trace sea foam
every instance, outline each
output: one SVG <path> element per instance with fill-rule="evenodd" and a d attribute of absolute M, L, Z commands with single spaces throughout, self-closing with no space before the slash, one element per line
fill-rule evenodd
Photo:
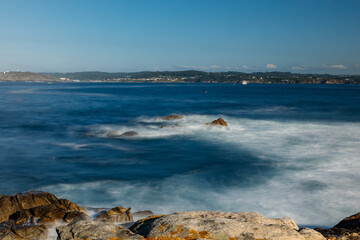
<path fill-rule="evenodd" d="M 357 187 L 360 177 L 356 170 L 360 167 L 360 149 L 357 145 L 360 141 L 360 127 L 357 123 L 343 122 L 345 123 L 288 121 L 260 120 L 222 116 L 229 124 L 229 128 L 209 127 L 203 125 L 221 116 L 209 115 L 185 115 L 184 119 L 173 121 L 164 121 L 154 117 L 139 117 L 129 125 L 93 125 L 88 130 L 93 137 L 106 138 L 109 131 L 137 131 L 140 137 L 130 140 L 126 138 L 122 141 L 132 141 L 148 139 L 170 138 L 179 136 L 198 141 L 206 142 L 235 151 L 247 151 L 261 160 L 259 164 L 269 165 L 278 172 L 271 177 L 257 173 L 256 178 L 260 178 L 260 184 L 246 185 L 228 184 L 219 189 L 203 177 L 206 173 L 195 171 L 175 175 L 162 179 L 145 181 L 93 181 L 74 184 L 60 184 L 47 186 L 42 189 L 49 191 L 83 205 L 97 207 L 130 206 L 134 211 L 149 209 L 158 214 L 187 210 L 256 211 L 268 217 L 276 217 L 291 216 L 299 225 L 332 226 L 345 217 L 356 212 L 360 201 L 360 189 Z M 174 128 L 160 128 L 160 125 L 178 123 L 182 127 Z"/>

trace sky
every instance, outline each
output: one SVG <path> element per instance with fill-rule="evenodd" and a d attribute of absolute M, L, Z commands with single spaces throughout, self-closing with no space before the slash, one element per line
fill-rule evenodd
<path fill-rule="evenodd" d="M 85 71 L 98 71 L 119 72 L 176 70 L 231 71 L 253 72 L 258 71 L 287 71 L 303 73 L 360 74 L 360 0 L 60 0 L 0 0 L 0 71 L 66 72 Z"/>

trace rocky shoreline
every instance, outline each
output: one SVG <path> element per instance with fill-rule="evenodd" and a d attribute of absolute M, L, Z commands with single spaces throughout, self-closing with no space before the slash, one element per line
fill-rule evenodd
<path fill-rule="evenodd" d="M 123 240 L 127 239 L 136 240 L 187 240 L 204 239 L 227 240 L 252 240 L 266 239 L 311 240 L 360 239 L 360 212 L 345 219 L 331 229 L 321 229 L 299 228 L 291 218 L 287 217 L 276 219 L 266 218 L 255 212 L 246 212 L 236 213 L 213 211 L 204 211 L 182 212 L 165 215 L 155 215 L 150 211 L 143 211 L 132 214 L 131 209 L 120 206 L 111 209 L 91 208 L 82 207 L 66 199 L 59 199 L 51 193 L 36 191 L 32 191 L 13 195 L 0 195 L 0 240 L 11 240 L 15 239 L 38 240 L 54 239 L 63 240 L 79 239 L 94 240 Z M 140 220 L 134 222 L 134 216 Z"/>

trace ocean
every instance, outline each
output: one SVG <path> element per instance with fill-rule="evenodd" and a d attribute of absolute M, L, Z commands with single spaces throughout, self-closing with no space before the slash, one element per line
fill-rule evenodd
<path fill-rule="evenodd" d="M 299 225 L 331 227 L 345 217 L 360 211 L 360 85 L 346 85 L 188 84 L 74 83 L 14 83 L 0 82 L 0 194 L 13 194 L 33 189 L 52 192 L 59 198 L 66 198 L 83 206 L 94 207 L 131 207 L 132 211 L 151 210 L 157 214 L 189 210 L 255 211 L 267 217 L 292 217 Z M 129 138 L 109 137 L 109 131 L 121 133 L 135 130 L 140 135 Z M 230 127 L 209 127 L 204 124 L 222 117 Z M 158 118 L 172 114 L 184 115 L 184 119 L 167 121 Z M 171 126 L 166 128 L 160 128 L 161 124 Z M 180 127 L 170 127 L 177 123 Z"/>

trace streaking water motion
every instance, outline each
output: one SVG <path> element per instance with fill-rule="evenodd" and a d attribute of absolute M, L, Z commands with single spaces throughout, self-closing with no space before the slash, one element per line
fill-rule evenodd
<path fill-rule="evenodd" d="M 107 207 L 118 205 L 130 206 L 135 210 L 149 209 L 157 213 L 190 210 L 255 211 L 269 217 L 292 216 L 300 225 L 318 225 L 329 226 L 341 219 L 356 212 L 360 198 L 360 189 L 356 187 L 360 179 L 357 173 L 360 168 L 360 151 L 358 147 L 360 140 L 360 88 L 356 86 L 286 86 L 248 85 L 244 86 L 199 84 L 182 85 L 150 84 L 141 85 L 121 84 L 55 84 L 51 85 L 30 83 L 14 84 L 2 83 L 0 118 L 2 133 L 0 137 L 0 149 L 3 154 L 0 158 L 0 193 L 7 194 L 36 188 L 47 191 L 86 206 Z M 204 124 L 223 116 L 230 128 L 209 127 Z M 135 131 L 138 135 L 130 138 L 108 137 L 111 131 L 121 133 Z M 157 118 L 172 113 L 184 115 L 183 119 L 168 121 Z M 161 124 L 171 126 L 161 128 Z"/>

